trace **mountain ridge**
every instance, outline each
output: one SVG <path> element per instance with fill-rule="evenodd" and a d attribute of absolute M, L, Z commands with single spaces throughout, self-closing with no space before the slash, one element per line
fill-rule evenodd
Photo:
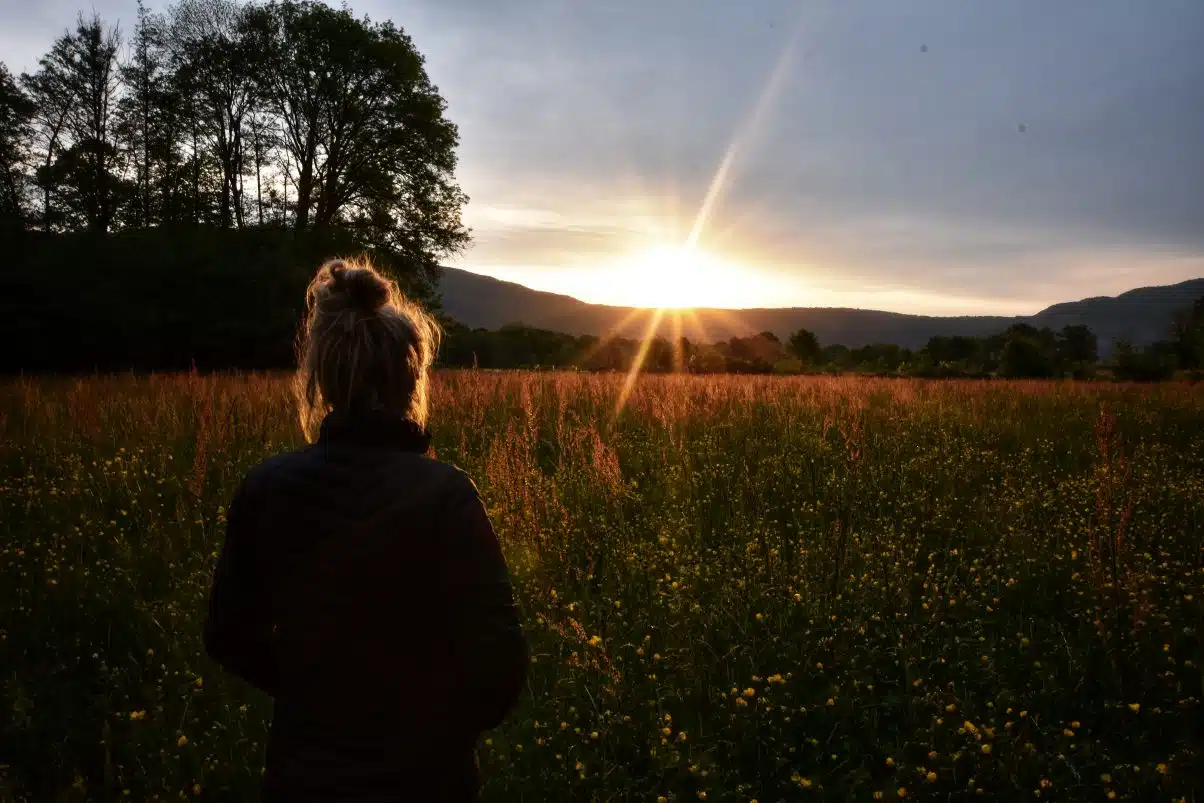
<path fill-rule="evenodd" d="M 660 334 L 674 337 L 679 319 L 682 335 L 696 342 L 708 342 L 770 330 L 783 340 L 800 328 L 811 329 L 823 343 L 856 347 L 878 343 L 891 343 L 910 348 L 921 348 L 932 336 L 982 336 L 998 332 L 1017 322 L 1057 329 L 1070 325 L 1088 325 L 1098 336 L 1102 353 L 1109 353 L 1113 340 L 1124 339 L 1143 346 L 1168 336 L 1174 313 L 1204 295 L 1204 277 L 1169 285 L 1135 288 L 1115 296 L 1098 296 L 1053 304 L 1030 316 L 929 316 L 859 308 L 809 307 L 755 308 L 734 310 L 696 309 L 661 323 Z M 595 304 L 456 268 L 445 267 L 439 287 L 446 315 L 471 328 L 495 329 L 515 323 L 576 335 L 642 337 L 650 326 L 655 310 Z"/>

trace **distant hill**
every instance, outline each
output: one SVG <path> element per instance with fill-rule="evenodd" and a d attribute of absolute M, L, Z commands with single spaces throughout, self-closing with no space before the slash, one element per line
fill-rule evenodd
<path fill-rule="evenodd" d="M 1191 306 L 1194 300 L 1204 295 L 1204 277 L 1172 285 L 1138 288 L 1114 297 L 1098 297 L 1056 304 L 1045 309 L 1027 320 L 1034 325 L 1059 329 L 1067 325 L 1086 324 L 1098 335 L 1102 349 L 1109 349 L 1113 340 L 1124 338 L 1138 345 L 1146 345 L 1154 341 L 1167 338 L 1171 320 L 1177 311 Z"/>
<path fill-rule="evenodd" d="M 982 316 L 937 317 L 845 308 L 779 308 L 732 310 L 701 309 L 682 317 L 682 334 L 696 342 L 710 342 L 769 330 L 784 339 L 801 327 L 814 331 L 823 345 L 837 343 L 852 347 L 889 342 L 910 348 L 920 348 L 933 336 L 981 336 L 998 332 L 1018 321 L 1058 329 L 1066 325 L 1085 324 L 1098 334 L 1102 352 L 1108 351 L 1114 338 L 1127 338 L 1140 346 L 1166 337 L 1174 311 L 1189 306 L 1196 297 L 1204 296 L 1204 277 L 1169 286 L 1134 289 L 1117 297 L 1100 297 L 1057 304 L 1029 317 Z M 469 327 L 495 329 L 511 322 L 575 335 L 615 333 L 629 338 L 643 335 L 653 311 L 586 303 L 568 296 L 534 290 L 524 286 L 453 268 L 445 268 L 440 287 L 446 314 Z"/>

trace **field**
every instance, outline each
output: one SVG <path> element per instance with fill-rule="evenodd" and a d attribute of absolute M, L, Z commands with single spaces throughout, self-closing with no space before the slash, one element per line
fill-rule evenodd
<path fill-rule="evenodd" d="M 940 382 L 846 378 L 645 378 L 616 416 L 621 376 L 452 372 L 437 375 L 434 399 L 435 451 L 475 476 L 504 544 L 535 658 L 526 695 L 512 718 L 483 748 L 488 801 L 1049 800 L 1204 800 L 1204 394 L 1204 386 Z M 301 443 L 282 376 L 181 376 L 6 381 L 0 394 L 0 801 L 250 799 L 260 774 L 270 702 L 224 674 L 200 653 L 200 626 L 225 505 L 243 472 L 259 459 Z"/>

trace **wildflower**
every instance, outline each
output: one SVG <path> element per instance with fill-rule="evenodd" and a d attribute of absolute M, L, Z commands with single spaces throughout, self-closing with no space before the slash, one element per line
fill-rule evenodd
<path fill-rule="evenodd" d="M 938 778 L 937 772 L 929 771 L 926 776 L 926 780 L 930 783 L 935 782 Z"/>
<path fill-rule="evenodd" d="M 992 745 L 989 743 L 984 743 L 981 747 L 981 752 L 988 755 L 992 753 Z"/>
<path fill-rule="evenodd" d="M 181 747 L 185 746 L 189 741 L 186 735 L 180 735 L 177 741 L 177 746 Z"/>
<path fill-rule="evenodd" d="M 905 787 L 899 787 L 896 793 L 898 797 L 902 799 L 907 797 L 907 791 Z"/>
<path fill-rule="evenodd" d="M 1140 703 L 1130 703 L 1128 706 L 1129 709 L 1135 713 L 1141 712 L 1140 711 L 1141 706 Z"/>

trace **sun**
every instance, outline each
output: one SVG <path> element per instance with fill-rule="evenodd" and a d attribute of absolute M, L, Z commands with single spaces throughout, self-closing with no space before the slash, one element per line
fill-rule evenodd
<path fill-rule="evenodd" d="M 633 306 L 662 309 L 685 309 L 701 307 L 730 307 L 733 291 L 740 287 L 743 280 L 742 271 L 703 249 L 687 246 L 662 246 L 641 251 L 624 261 L 624 272 L 630 284 L 625 294 L 631 298 Z"/>

